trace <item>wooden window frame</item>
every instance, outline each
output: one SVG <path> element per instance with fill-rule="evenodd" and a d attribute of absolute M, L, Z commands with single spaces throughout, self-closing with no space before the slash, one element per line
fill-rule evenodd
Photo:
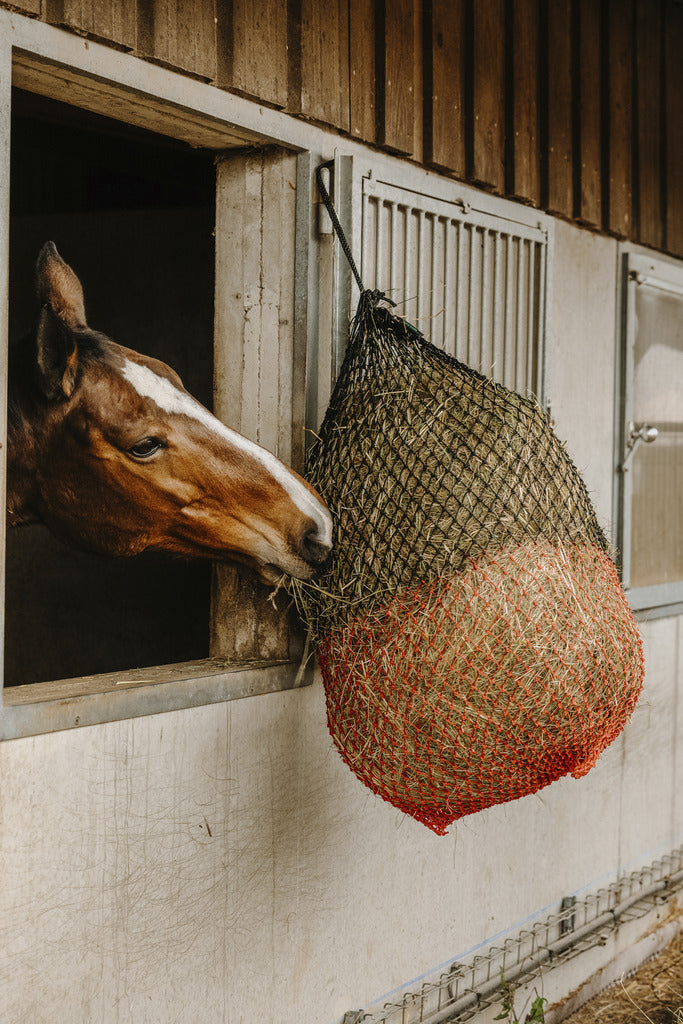
<path fill-rule="evenodd" d="M 11 90 L 14 86 L 225 154 L 254 147 L 276 146 L 291 153 L 296 175 L 295 243 L 296 249 L 293 272 L 295 351 L 291 370 L 298 375 L 294 404 L 300 405 L 299 425 L 303 429 L 307 353 L 314 345 L 308 308 L 310 283 L 310 186 L 316 135 L 297 132 L 283 116 L 178 74 L 19 15 L 0 10 L 0 248 L 7 262 L 9 247 L 9 201 Z M 311 681 L 311 672 L 301 673 L 295 645 L 286 656 L 239 662 L 223 654 L 191 662 L 16 686 L 3 690 L 0 708 L 0 739 L 9 739 L 158 713 L 288 689 Z M 7 380 L 7 274 L 0 282 L 0 310 L 3 314 L 0 343 L 0 371 Z M 0 473 L 3 505 L 5 500 L 6 387 L 0 388 Z M 225 308 L 216 303 L 216 339 L 225 338 Z M 4 595 L 5 521 L 2 517 L 0 586 Z M 216 345 L 216 363 L 230 364 L 230 352 L 219 352 Z M 295 450 L 289 454 L 299 464 L 303 454 Z M 4 641 L 4 600 L 0 636 Z M 216 404 L 221 413 L 221 393 Z M 245 614 L 254 615 L 253 604 Z"/>

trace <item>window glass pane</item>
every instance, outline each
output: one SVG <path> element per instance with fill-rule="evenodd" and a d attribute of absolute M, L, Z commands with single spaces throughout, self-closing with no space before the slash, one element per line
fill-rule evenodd
<path fill-rule="evenodd" d="M 634 348 L 634 379 L 633 412 L 635 429 L 645 424 L 658 428 L 658 437 L 653 443 L 639 443 L 632 461 L 631 587 L 639 587 L 675 582 L 683 577 L 683 296 L 646 284 L 634 285 L 637 324 Z"/>

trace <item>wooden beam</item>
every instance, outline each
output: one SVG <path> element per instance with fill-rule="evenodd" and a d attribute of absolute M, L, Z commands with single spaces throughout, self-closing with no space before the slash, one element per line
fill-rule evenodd
<path fill-rule="evenodd" d="M 623 238 L 632 235 L 633 221 L 633 46 L 633 0 L 607 0 L 607 38 L 605 42 L 607 63 L 607 126 L 605 167 L 607 208 L 604 227 Z"/>
<path fill-rule="evenodd" d="M 469 146 L 470 155 L 468 175 L 474 182 L 488 187 L 497 192 L 503 192 L 505 185 L 505 33 L 504 0 L 476 0 L 472 9 L 472 108 L 470 128 L 471 138 Z"/>
<path fill-rule="evenodd" d="M 287 106 L 288 93 L 287 7 L 278 0 L 217 0 L 217 84 L 246 96 L 253 97 L 278 107 Z"/>
<path fill-rule="evenodd" d="M 384 1 L 377 4 L 376 62 L 377 72 L 377 136 L 379 143 L 387 149 L 412 156 L 415 146 L 414 130 L 415 112 L 414 64 L 415 59 L 414 16 L 413 0 Z"/>
<path fill-rule="evenodd" d="M 575 123 L 577 133 L 575 162 L 574 214 L 577 220 L 594 227 L 602 227 L 602 169 L 601 154 L 602 132 L 602 110 L 601 53 L 602 37 L 601 6 L 593 0 L 575 0 L 574 7 L 576 17 L 574 31 L 576 91 Z"/>
<path fill-rule="evenodd" d="M 114 42 L 128 49 L 134 49 L 137 41 L 137 0 L 112 0 L 108 3 L 97 2 L 97 0 L 45 0 L 44 15 L 48 22 L 87 34 L 96 38 Z M 30 6 L 32 13 L 40 13 L 40 1 Z M 27 9 L 26 5 L 22 3 L 22 9 Z"/>
<path fill-rule="evenodd" d="M 209 116 L 201 110 L 199 99 L 193 107 L 192 100 L 187 99 L 189 80 L 181 78 L 182 87 L 170 99 L 158 100 L 152 87 L 148 96 L 147 89 L 154 72 L 158 72 L 162 81 L 168 73 L 135 60 L 129 65 L 135 73 L 131 81 L 125 84 L 104 77 L 103 70 L 106 61 L 110 56 L 114 62 L 123 55 L 101 46 L 96 66 L 101 71 L 100 76 L 80 69 L 71 61 L 49 62 L 15 51 L 12 66 L 13 84 L 20 88 L 78 106 L 88 110 L 199 146 L 220 150 L 234 148 L 264 141 L 263 136 L 235 129 L 215 116 Z M 170 76 L 165 80 L 176 88 L 179 76 Z M 214 100 L 210 92 L 202 95 Z"/>
<path fill-rule="evenodd" d="M 544 85 L 547 98 L 546 121 L 546 152 L 544 194 L 544 204 L 549 213 L 558 213 L 565 218 L 573 215 L 573 168 L 571 78 L 572 57 L 571 52 L 571 0 L 546 0 L 544 46 Z"/>
<path fill-rule="evenodd" d="M 450 171 L 464 179 L 466 172 L 465 113 L 466 12 L 464 0 L 432 0 L 425 43 L 425 162 Z"/>
<path fill-rule="evenodd" d="M 424 150 L 424 69 L 425 58 L 424 54 L 425 38 L 424 28 L 425 16 L 425 5 L 424 0 L 413 0 L 413 140 L 412 159 L 416 162 L 421 164 L 425 163 Z"/>
<path fill-rule="evenodd" d="M 12 8 L 24 13 L 35 16 L 41 16 L 41 0 L 12 0 Z"/>
<path fill-rule="evenodd" d="M 511 52 L 511 130 L 509 144 L 508 194 L 537 206 L 541 203 L 541 175 L 540 158 L 541 150 L 539 96 L 539 0 L 514 0 L 510 8 Z"/>
<path fill-rule="evenodd" d="M 347 0 L 330 0 L 325 6 L 314 0 L 301 0 L 298 24 L 296 18 L 293 28 L 296 38 L 294 58 L 297 64 L 296 86 L 290 97 L 290 108 L 308 118 L 349 131 L 349 12 Z"/>
<path fill-rule="evenodd" d="M 142 54 L 175 68 L 190 72 L 204 79 L 211 80 L 216 79 L 216 59 L 217 43 L 216 20 L 216 0 L 138 0 L 138 48 Z"/>
<path fill-rule="evenodd" d="M 546 122 L 547 157 L 545 165 L 544 204 L 548 211 L 569 218 L 573 215 L 573 149 L 572 126 L 572 57 L 571 0 L 547 0 L 545 41 L 545 72 L 544 89 L 547 99 Z"/>
<path fill-rule="evenodd" d="M 349 74 L 350 131 L 352 136 L 371 143 L 376 139 L 376 103 L 375 99 L 376 79 L 375 51 L 376 47 L 375 34 L 375 0 L 349 0 L 350 69 Z"/>
<path fill-rule="evenodd" d="M 636 0 L 635 15 L 635 47 L 636 136 L 634 141 L 637 224 L 637 239 L 643 244 L 661 248 L 664 240 L 664 220 L 662 206 L 662 14 L 661 0 Z"/>
<path fill-rule="evenodd" d="M 234 156 L 218 162 L 216 209 L 215 386 L 214 411 L 220 419 L 291 464 L 293 432 L 303 435 L 303 421 L 294 422 L 293 409 L 303 410 L 303 403 L 294 399 L 293 389 L 304 387 L 305 376 L 293 379 L 294 364 L 301 365 L 295 348 L 293 267 L 295 263 L 296 156 L 282 151 L 270 150 Z M 288 601 L 273 602 L 271 590 L 221 564 L 215 570 L 212 607 L 211 654 L 234 663 L 254 660 L 287 659 L 292 652 Z"/>

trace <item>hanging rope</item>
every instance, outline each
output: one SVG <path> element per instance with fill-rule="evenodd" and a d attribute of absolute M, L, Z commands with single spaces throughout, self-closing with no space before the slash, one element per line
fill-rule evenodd
<path fill-rule="evenodd" d="M 364 285 L 336 211 L 322 177 L 322 171 L 333 167 L 335 161 L 331 160 L 319 165 L 316 169 L 316 182 L 323 203 L 329 215 L 343 252 L 347 260 L 361 294 L 361 301 L 360 306 L 364 309 L 367 305 L 375 306 L 384 301 L 395 307 L 395 302 L 388 298 L 385 293 L 377 289 L 366 289 Z"/>

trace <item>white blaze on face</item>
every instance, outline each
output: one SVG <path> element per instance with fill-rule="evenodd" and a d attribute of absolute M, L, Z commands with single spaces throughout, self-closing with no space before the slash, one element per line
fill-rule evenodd
<path fill-rule="evenodd" d="M 147 366 L 125 359 L 122 372 L 123 376 L 141 396 L 150 399 L 165 412 L 183 415 L 195 420 L 239 450 L 260 463 L 283 488 L 301 512 L 313 520 L 319 531 L 321 544 L 331 544 L 332 522 L 328 511 L 316 497 L 271 453 L 228 427 L 188 394 L 175 387 L 171 381 L 158 375 Z"/>

